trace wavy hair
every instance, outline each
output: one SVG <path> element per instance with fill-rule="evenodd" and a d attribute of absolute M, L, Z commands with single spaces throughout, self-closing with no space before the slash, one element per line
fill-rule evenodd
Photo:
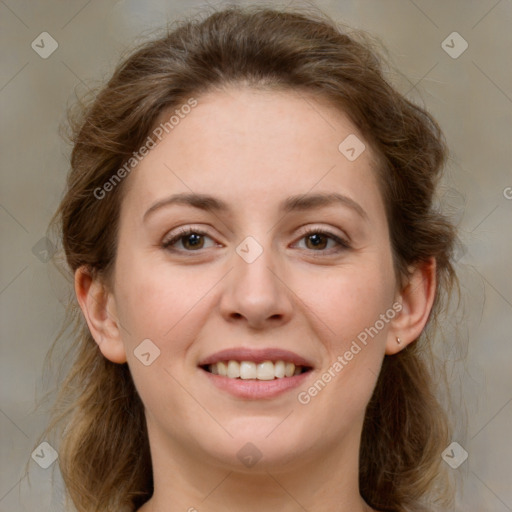
<path fill-rule="evenodd" d="M 433 307 L 423 335 L 394 356 L 385 356 L 375 390 L 366 410 L 360 449 L 360 494 L 370 506 L 381 511 L 394 512 L 430 510 L 428 503 L 451 503 L 451 491 L 443 475 L 440 454 L 450 441 L 450 424 L 436 392 L 431 344 L 437 317 L 456 280 L 452 258 L 456 228 L 435 207 L 433 198 L 448 154 L 440 126 L 428 112 L 397 91 L 385 76 L 384 60 L 372 40 L 359 31 L 343 29 L 327 16 L 313 11 L 253 7 L 227 7 L 181 22 L 163 35 L 144 43 L 121 61 L 108 82 L 85 104 L 80 105 L 80 116 L 70 117 L 73 147 L 65 194 L 50 224 L 58 231 L 69 273 L 85 265 L 92 274 L 108 281 L 115 263 L 118 222 L 125 180 L 99 201 L 94 191 L 106 183 L 143 143 L 163 114 L 183 104 L 187 98 L 227 86 L 247 85 L 264 89 L 295 90 L 313 93 L 349 116 L 378 156 L 377 180 L 385 203 L 397 281 L 405 284 L 410 266 L 436 258 L 437 289 Z M 59 432 L 59 465 L 69 498 L 79 512 L 114 512 L 137 509 L 152 496 L 153 482 L 150 452 L 143 407 L 126 364 L 114 364 L 101 355 L 73 295 L 68 307 L 66 328 L 72 325 L 68 372 L 61 384 L 47 433 Z"/>

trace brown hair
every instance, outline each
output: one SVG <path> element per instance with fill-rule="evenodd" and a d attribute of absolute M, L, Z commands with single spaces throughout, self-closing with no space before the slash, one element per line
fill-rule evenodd
<path fill-rule="evenodd" d="M 409 267 L 435 256 L 438 288 L 427 328 L 420 338 L 394 356 L 385 356 L 377 385 L 366 411 L 360 450 L 360 493 L 370 506 L 383 511 L 427 511 L 427 499 L 449 499 L 449 489 L 444 489 L 440 454 L 449 442 L 448 418 L 435 395 L 429 333 L 446 294 L 456 280 L 451 260 L 455 234 L 453 226 L 433 207 L 433 197 L 447 153 L 439 126 L 429 113 L 397 92 L 383 75 L 382 59 L 368 38 L 357 32 L 343 30 L 324 14 L 257 7 L 228 7 L 196 20 L 186 21 L 162 37 L 144 44 L 118 66 L 110 80 L 93 98 L 74 127 L 73 148 L 66 192 L 51 224 L 59 228 L 68 266 L 72 272 L 84 264 L 92 274 L 108 280 L 115 262 L 117 230 L 124 185 L 123 180 L 100 201 L 93 192 L 104 185 L 143 144 L 163 112 L 185 103 L 187 99 L 217 88 L 244 83 L 249 86 L 309 91 L 329 101 L 332 106 L 346 112 L 379 157 L 378 180 L 385 201 L 397 279 L 405 284 Z M 92 337 L 75 301 L 71 302 L 68 312 L 69 325 L 74 323 L 75 330 L 71 369 L 63 382 L 48 433 L 65 424 L 59 451 L 59 462 L 66 489 L 79 512 L 117 512 L 121 507 L 139 508 L 152 494 L 152 469 L 143 407 L 126 364 L 114 364 L 103 357 Z"/>

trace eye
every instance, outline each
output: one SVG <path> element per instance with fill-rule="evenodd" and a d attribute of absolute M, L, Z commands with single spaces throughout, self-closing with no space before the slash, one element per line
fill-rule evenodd
<path fill-rule="evenodd" d="M 204 237 L 210 238 L 207 233 L 199 229 L 196 229 L 192 227 L 181 229 L 169 239 L 163 241 L 162 246 L 163 248 L 171 250 L 181 250 L 187 252 L 193 252 L 204 248 Z M 181 242 L 183 249 L 176 249 L 172 247 L 178 242 Z"/>
<path fill-rule="evenodd" d="M 342 250 L 349 249 L 350 247 L 349 243 L 335 234 L 320 228 L 313 228 L 303 232 L 300 240 L 306 240 L 306 248 L 314 251 L 315 252 L 324 252 L 328 250 L 327 246 L 329 241 L 331 241 L 335 244 L 329 248 L 335 250 L 329 252 L 338 252 Z"/>
<path fill-rule="evenodd" d="M 190 227 L 180 229 L 170 238 L 162 242 L 162 248 L 178 252 L 194 252 L 206 248 L 204 242 L 204 237 L 211 239 L 208 234 L 200 229 Z M 306 240 L 306 249 L 310 249 L 314 252 L 337 252 L 350 248 L 349 243 L 335 234 L 320 228 L 313 228 L 303 232 L 300 240 Z M 183 247 L 176 249 L 174 246 L 180 241 Z M 327 248 L 329 241 L 333 242 L 333 246 Z"/>

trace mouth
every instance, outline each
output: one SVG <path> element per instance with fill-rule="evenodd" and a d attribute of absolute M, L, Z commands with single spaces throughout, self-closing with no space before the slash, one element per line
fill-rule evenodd
<path fill-rule="evenodd" d="M 294 353 L 279 349 L 252 350 L 248 349 L 228 349 L 212 355 L 201 361 L 198 366 L 211 383 L 220 389 L 229 393 L 239 398 L 250 399 L 272 398 L 303 383 L 314 368 L 312 363 Z"/>
<path fill-rule="evenodd" d="M 224 360 L 215 363 L 199 366 L 204 370 L 211 374 L 232 379 L 268 381 L 289 378 L 305 373 L 312 370 L 310 366 L 296 365 L 293 362 L 280 360 L 274 361 L 269 360 L 258 363 L 251 361 Z"/>

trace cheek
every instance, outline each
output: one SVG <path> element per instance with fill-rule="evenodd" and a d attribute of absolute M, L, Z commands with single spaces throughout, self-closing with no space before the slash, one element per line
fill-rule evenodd
<path fill-rule="evenodd" d="M 197 338 L 201 322 L 194 322 L 200 309 L 201 300 L 212 286 L 210 279 L 205 279 L 204 272 L 180 271 L 166 263 L 149 262 L 141 255 L 125 252 L 116 263 L 116 301 L 118 318 L 123 327 L 121 334 L 127 355 L 128 364 L 138 392 L 149 411 L 159 410 L 158 416 L 162 418 L 171 417 L 179 411 L 182 416 L 186 418 L 187 411 L 183 409 L 184 405 L 173 393 L 166 394 L 166 400 L 162 400 L 162 389 L 172 390 L 180 387 L 174 379 L 182 379 L 176 373 L 176 366 L 182 364 L 192 340 Z M 145 352 L 150 351 L 151 363 L 146 366 L 136 355 L 142 353 L 138 348 L 145 339 L 151 340 L 158 349 L 157 353 L 151 344 Z M 153 359 L 155 353 L 159 354 Z"/>
<path fill-rule="evenodd" d="M 303 395 L 301 403 L 312 402 L 317 414 L 321 415 L 321 410 L 328 404 L 344 404 L 341 408 L 333 408 L 330 413 L 338 418 L 335 429 L 344 424 L 340 415 L 351 421 L 363 412 L 372 394 L 384 355 L 387 330 L 396 313 L 392 308 L 394 295 L 394 276 L 391 265 L 375 263 L 359 268 L 354 267 L 347 271 L 332 275 L 325 279 L 323 293 L 317 290 L 315 311 L 328 328 L 328 334 L 324 339 L 327 356 L 325 365 L 319 373 L 316 387 L 303 390 L 307 396 Z"/>
<path fill-rule="evenodd" d="M 389 324 L 380 318 L 392 309 L 392 282 L 377 269 L 373 272 L 367 271 L 361 274 L 354 268 L 352 272 L 340 274 L 337 279 L 334 275 L 325 280 L 324 293 L 315 293 L 316 305 L 315 311 L 320 319 L 318 325 L 325 324 L 323 343 L 326 357 L 314 380 L 308 386 L 298 391 L 297 400 L 305 417 L 313 422 L 313 429 L 321 430 L 327 442 L 339 437 L 364 417 L 364 412 L 373 392 L 385 351 L 385 340 Z M 388 321 L 392 319 L 392 314 L 387 314 Z"/>
<path fill-rule="evenodd" d="M 343 268 L 315 279 L 315 288 L 311 291 L 303 291 L 302 296 L 318 318 L 319 322 L 323 322 L 330 341 L 331 349 L 342 349 L 345 345 L 374 324 L 384 314 L 391 308 L 394 295 L 394 289 L 391 271 L 387 271 L 388 266 L 375 264 L 358 267 L 354 265 L 349 268 Z"/>
<path fill-rule="evenodd" d="M 213 314 L 212 312 L 218 302 L 215 297 L 215 287 L 225 273 L 224 269 L 202 268 L 192 265 L 179 267 L 160 256 L 156 258 L 144 257 L 142 253 L 125 252 L 116 263 L 116 300 L 118 317 L 123 327 L 121 334 L 131 371 L 141 396 L 150 401 L 155 389 L 161 388 L 163 381 L 172 386 L 176 385 L 168 371 L 177 376 L 188 370 L 193 347 Z M 158 358 L 146 368 L 136 359 L 137 347 L 146 339 L 150 340 L 159 348 Z"/>
<path fill-rule="evenodd" d="M 135 254 L 126 253 L 116 262 L 116 301 L 119 320 L 126 328 L 122 338 L 130 339 L 130 344 L 137 343 L 146 338 L 154 339 L 157 344 L 161 344 L 164 339 L 172 337 L 179 341 L 179 337 L 172 336 L 172 332 L 181 332 L 186 322 L 183 321 L 197 303 L 208 291 L 209 281 L 204 279 L 204 273 L 188 271 L 178 271 L 167 264 L 162 264 L 153 262 L 149 264 L 143 257 Z"/>

